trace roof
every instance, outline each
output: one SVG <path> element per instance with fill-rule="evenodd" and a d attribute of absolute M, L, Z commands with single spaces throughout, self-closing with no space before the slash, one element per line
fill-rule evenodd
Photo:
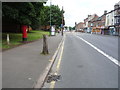
<path fill-rule="evenodd" d="M 120 5 L 120 1 L 116 4 Z"/>
<path fill-rule="evenodd" d="M 81 24 L 85 24 L 82 22 L 78 23 L 77 25 Z"/>
<path fill-rule="evenodd" d="M 101 18 L 103 17 L 98 17 L 97 21 L 98 19 L 98 21 L 103 19 Z"/>

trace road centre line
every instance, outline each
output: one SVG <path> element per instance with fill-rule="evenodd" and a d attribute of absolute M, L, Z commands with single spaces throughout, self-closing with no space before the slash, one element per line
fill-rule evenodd
<path fill-rule="evenodd" d="M 119 66 L 120 66 L 120 62 L 118 60 L 107 54 L 101 50 L 99 49 L 95 46 L 89 42 L 84 39 L 80 37 L 75 35 L 75 36 L 83 41 L 87 44 L 89 45 L 97 51 L 106 57 L 114 63 Z"/>

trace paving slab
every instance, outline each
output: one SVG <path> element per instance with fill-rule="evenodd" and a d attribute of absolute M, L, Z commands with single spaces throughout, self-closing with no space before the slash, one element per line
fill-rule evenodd
<path fill-rule="evenodd" d="M 50 62 L 49 60 L 51 59 L 58 46 L 62 39 L 62 36 L 59 34 L 55 36 L 48 37 L 48 41 L 49 55 L 43 55 L 41 54 L 43 46 L 43 42 L 41 38 L 40 40 L 34 42 L 17 47 L 6 51 L 2 52 L 2 88 L 33 88 L 34 84 L 35 84 L 39 77 L 44 71 L 46 67 Z"/>

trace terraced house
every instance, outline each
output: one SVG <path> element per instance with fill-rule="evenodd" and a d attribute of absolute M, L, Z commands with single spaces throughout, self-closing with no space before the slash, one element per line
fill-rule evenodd
<path fill-rule="evenodd" d="M 97 14 L 89 15 L 88 16 L 85 20 L 84 18 L 84 25 L 85 23 L 84 32 L 88 33 L 101 34 L 107 35 L 105 34 L 110 35 L 119 35 L 120 33 L 119 34 L 120 30 L 120 1 L 114 5 L 114 9 L 109 12 L 108 12 L 105 10 L 102 16 L 99 17 Z"/>
<path fill-rule="evenodd" d="M 76 27 L 77 31 L 82 32 L 83 32 L 83 30 L 85 26 L 86 25 L 82 22 L 81 22 L 77 24 L 76 23 Z"/>
<path fill-rule="evenodd" d="M 106 21 L 105 25 L 108 29 L 110 35 L 119 35 L 120 27 L 120 2 L 116 3 L 114 6 L 114 10 L 111 10 L 111 11 L 107 13 L 106 17 Z"/>
<path fill-rule="evenodd" d="M 115 3 L 114 10 L 114 14 L 115 24 L 114 22 L 115 26 L 116 34 L 119 35 L 120 35 L 120 0 L 116 5 Z"/>
<path fill-rule="evenodd" d="M 84 20 L 85 26 L 84 31 L 88 33 L 91 33 L 92 29 L 92 28 L 94 25 L 93 26 L 93 21 L 97 19 L 98 17 L 98 15 L 96 14 L 92 14 L 94 15 L 87 15 L 89 16 L 85 19 Z"/>
<path fill-rule="evenodd" d="M 106 32 L 105 25 L 106 15 L 107 11 L 104 11 L 104 14 L 101 16 L 92 21 L 93 25 L 92 32 L 90 33 L 101 34 L 105 34 Z"/>

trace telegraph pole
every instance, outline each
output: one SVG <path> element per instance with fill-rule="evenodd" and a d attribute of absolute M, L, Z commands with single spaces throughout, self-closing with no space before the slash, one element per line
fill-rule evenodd
<path fill-rule="evenodd" d="M 62 37 L 63 35 L 63 27 L 64 21 L 63 10 L 63 5 L 62 8 Z"/>
<path fill-rule="evenodd" d="M 51 36 L 51 31 L 52 27 L 51 22 L 51 9 L 52 1 L 50 0 L 50 34 Z"/>
<path fill-rule="evenodd" d="M 75 21 L 75 29 L 77 32 L 77 23 Z"/>

